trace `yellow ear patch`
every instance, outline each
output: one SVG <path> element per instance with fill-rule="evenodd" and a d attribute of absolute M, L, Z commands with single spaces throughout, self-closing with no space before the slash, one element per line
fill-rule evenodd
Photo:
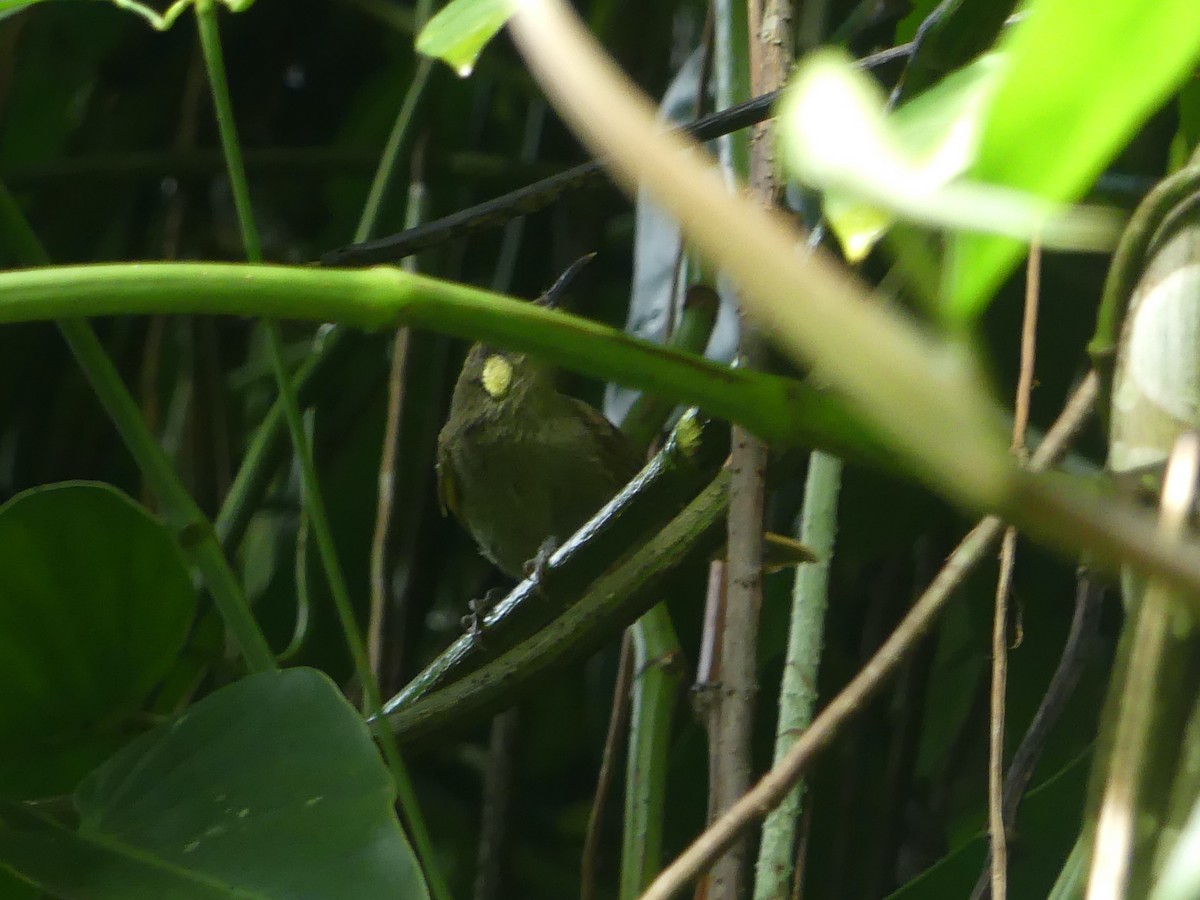
<path fill-rule="evenodd" d="M 491 397 L 498 400 L 505 397 L 511 386 L 513 371 L 511 363 L 501 355 L 497 354 L 487 358 L 484 364 L 481 379 L 482 386 Z"/>

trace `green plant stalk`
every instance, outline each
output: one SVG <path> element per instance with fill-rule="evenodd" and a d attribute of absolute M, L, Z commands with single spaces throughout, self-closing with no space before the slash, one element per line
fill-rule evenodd
<path fill-rule="evenodd" d="M 619 897 L 623 900 L 635 900 L 661 868 L 668 764 L 672 724 L 683 678 L 679 665 L 682 651 L 665 603 L 658 603 L 633 625 L 634 677 L 631 693 L 631 711 Z"/>
<path fill-rule="evenodd" d="M 307 508 L 301 505 L 294 544 L 293 576 L 296 592 L 296 618 L 291 639 L 288 644 L 277 656 L 277 662 L 281 665 L 285 664 L 301 650 L 307 639 L 311 618 L 312 600 L 309 588 L 308 563 L 308 550 L 310 535 L 307 512 Z M 312 416 L 308 414 L 305 418 L 306 433 L 311 439 L 312 429 Z"/>
<path fill-rule="evenodd" d="M 264 319 L 263 326 L 286 423 L 299 461 L 309 523 L 315 536 L 325 573 L 359 677 L 365 673 L 358 665 L 366 656 L 355 624 L 348 591 L 333 541 L 295 391 L 285 363 L 282 338 L 277 323 Z M 251 264 L 262 262 L 261 244 L 254 218 L 225 71 L 216 10 L 213 0 L 200 0 L 195 6 L 198 30 L 234 203 L 246 255 Z M 364 684 L 364 697 L 369 698 L 372 692 Z"/>
<path fill-rule="evenodd" d="M 815 450 L 810 457 L 798 539 L 816 553 L 817 561 L 798 567 L 796 571 L 788 640 L 780 696 L 774 755 L 776 765 L 812 722 L 828 598 L 828 580 L 835 540 L 842 469 L 841 460 Z M 804 783 L 800 781 L 765 819 L 756 870 L 754 897 L 758 900 L 787 896 L 790 892 L 795 854 L 795 836 Z"/>
<path fill-rule="evenodd" d="M 277 398 L 255 430 L 214 523 L 218 538 L 227 553 L 235 552 L 286 450 L 285 419 L 282 401 Z M 343 338 L 345 331 L 333 328 L 324 338 L 318 337 L 313 350 L 297 368 L 291 381 L 300 406 L 308 406 L 323 375 L 342 361 L 346 344 Z"/>
<path fill-rule="evenodd" d="M 361 243 L 371 237 L 390 187 L 396 163 L 411 131 L 411 125 L 416 109 L 429 81 L 433 66 L 433 60 L 427 57 L 420 57 L 415 74 L 390 132 L 369 190 L 362 214 L 354 235 L 353 243 Z M 431 4 L 425 0 L 417 11 L 418 25 L 428 17 L 428 8 Z"/>
<path fill-rule="evenodd" d="M 65 318 L 57 323 L 62 335 L 114 425 L 161 504 L 168 527 L 191 563 L 198 568 L 250 671 L 257 672 L 275 668 L 273 655 L 247 604 L 238 581 L 219 547 L 213 528 L 180 481 L 171 464 L 145 423 L 140 411 L 91 327 L 81 319 Z M 0 222 L 11 243 L 14 256 L 24 266 L 49 266 L 48 256 L 5 185 L 0 182 Z"/>
<path fill-rule="evenodd" d="M 299 465 L 309 525 L 316 541 L 326 578 L 363 695 L 364 714 L 374 716 L 381 710 L 381 700 L 355 616 L 344 574 L 336 549 L 296 393 L 285 364 L 282 339 L 277 323 L 266 319 L 263 323 L 285 417 Z M 198 0 L 195 6 L 198 29 L 241 232 L 247 256 L 252 263 L 262 262 L 261 246 L 253 215 L 225 72 L 216 10 L 212 0 Z M 398 801 L 429 888 L 435 900 L 449 900 L 450 892 L 434 856 L 432 842 L 409 775 L 394 738 L 388 733 L 379 736 L 383 754 L 393 777 Z"/>
<path fill-rule="evenodd" d="M 1155 871 L 1171 850 L 1178 826 L 1195 801 L 1195 775 L 1188 772 L 1190 717 L 1200 681 L 1195 614 L 1183 608 L 1185 597 L 1165 588 L 1158 580 L 1124 572 L 1121 580 L 1127 616 L 1103 711 L 1082 840 L 1088 875 L 1131 896 L 1147 896 Z M 1163 205 L 1169 197 L 1181 202 L 1191 191 L 1178 192 L 1179 176 L 1168 180 L 1140 207 L 1111 267 L 1100 318 L 1121 340 L 1112 383 L 1108 465 L 1117 476 L 1135 476 L 1172 453 L 1180 435 L 1196 426 L 1194 382 L 1179 375 L 1195 371 L 1194 299 L 1186 282 L 1175 277 L 1195 266 L 1198 229 L 1194 223 L 1171 229 L 1169 222 L 1181 223 L 1176 210 Z M 1192 504 L 1166 474 L 1161 480 L 1163 541 L 1178 539 L 1182 532 L 1177 506 Z M 1159 343 L 1138 337 L 1179 332 L 1183 337 L 1164 354 Z M 1119 827 L 1128 815 L 1130 828 Z"/>
<path fill-rule="evenodd" d="M 1093 857 L 1101 808 L 1112 783 L 1118 783 L 1136 823 L 1129 833 L 1128 864 L 1122 896 L 1147 897 L 1151 880 L 1173 845 L 1178 833 L 1171 829 L 1172 806 L 1183 801 L 1189 808 L 1193 797 L 1180 796 L 1180 791 L 1194 786 L 1194 775 L 1187 772 L 1178 748 L 1192 726 L 1189 716 L 1196 692 L 1198 674 L 1195 631 L 1185 623 L 1190 618 L 1177 608 L 1171 608 L 1178 599 L 1155 583 L 1127 579 L 1127 602 L 1133 605 L 1123 628 L 1100 721 L 1084 823 L 1073 857 L 1078 853 L 1078 897 L 1082 895 Z M 1065 869 L 1059 880 L 1065 883 Z"/>
<path fill-rule="evenodd" d="M 716 84 L 716 107 L 722 109 L 727 109 L 751 96 L 750 74 L 745 51 L 750 45 L 747 17 L 746 0 L 719 0 L 713 5 L 714 77 Z M 719 139 L 719 155 L 723 169 L 744 178 L 750 168 L 750 140 L 747 131 L 737 131 Z"/>
<path fill-rule="evenodd" d="M 222 552 L 211 525 L 189 495 L 148 429 L 139 409 L 92 329 L 83 320 L 61 320 L 58 325 L 73 355 L 165 510 L 167 521 L 185 553 L 204 575 L 206 584 L 251 672 L 267 671 L 275 667 L 271 651 L 246 602 L 239 583 Z"/>
<path fill-rule="evenodd" d="M 467 286 L 387 267 L 349 270 L 217 263 L 134 263 L 37 269 L 0 274 L 0 324 L 64 317 L 153 313 L 207 313 L 340 322 L 370 331 L 407 325 L 535 353 L 550 363 L 602 379 L 611 379 L 703 408 L 714 416 L 738 422 L 778 446 L 820 446 L 841 456 L 888 466 L 895 457 L 876 451 L 878 444 L 836 397 L 793 379 L 733 368 L 669 350 L 592 321 Z"/>
<path fill-rule="evenodd" d="M 355 623 L 348 591 L 334 545 L 295 391 L 285 364 L 282 338 L 277 323 L 264 319 L 263 325 L 286 422 L 299 462 L 309 522 L 316 540 L 326 576 L 359 677 L 370 670 L 359 667 L 366 657 Z M 216 10 L 213 0 L 200 0 L 195 6 L 198 30 L 241 235 L 248 260 L 254 264 L 262 261 L 261 244 L 253 214 L 225 71 Z M 372 692 L 364 682 L 364 698 L 371 698 Z"/>
<path fill-rule="evenodd" d="M 1122 868 L 1121 894 L 1147 896 L 1155 847 L 1159 842 L 1167 790 L 1174 765 L 1175 750 L 1181 731 L 1177 694 L 1194 685 L 1194 678 L 1182 678 L 1187 668 L 1173 640 L 1174 620 L 1178 614 L 1171 593 L 1152 581 L 1137 600 L 1136 613 L 1127 626 L 1133 633 L 1127 666 L 1119 679 L 1112 681 L 1110 702 L 1119 707 L 1112 721 L 1110 752 L 1099 756 L 1095 774 L 1105 780 L 1104 801 L 1107 805 L 1110 792 L 1127 800 L 1116 807 L 1132 816 L 1128 846 L 1124 848 L 1128 868 Z M 1093 842 L 1091 859 L 1101 845 Z M 1097 826 L 1094 838 L 1104 837 Z"/>

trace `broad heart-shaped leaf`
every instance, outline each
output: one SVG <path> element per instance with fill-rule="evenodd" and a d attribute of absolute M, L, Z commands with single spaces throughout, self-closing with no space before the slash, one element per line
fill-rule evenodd
<path fill-rule="evenodd" d="M 1000 43 L 1008 62 L 983 120 L 978 161 L 971 174 L 982 181 L 1007 185 L 1057 202 L 1078 198 L 1142 122 L 1186 76 L 1200 55 L 1200 4 L 1194 0 L 1103 0 L 1036 0 L 1027 6 L 1025 17 Z M 1025 251 L 1023 243 L 974 235 L 958 235 L 946 313 L 959 321 L 973 319 Z"/>
<path fill-rule="evenodd" d="M 170 723 L 138 738 L 88 777 L 74 795 L 82 823 L 75 833 L 22 810 L 0 807 L 0 861 L 30 881 L 67 900 L 190 898 L 418 900 L 429 897 L 413 854 L 393 813 L 394 786 L 362 720 L 328 679 L 314 669 L 297 669 L 257 674 L 213 693 Z"/>
<path fill-rule="evenodd" d="M 129 738 L 129 721 L 170 666 L 182 646 L 194 612 L 195 596 L 181 555 L 163 526 L 127 497 L 109 486 L 89 483 L 71 483 L 29 490 L 0 507 L 0 708 L 0 795 L 23 798 L 70 792 L 81 778 Z"/>
<path fill-rule="evenodd" d="M 422 54 L 441 60 L 449 65 L 462 77 L 470 75 L 481 52 L 507 22 L 512 10 L 512 0 L 452 0 L 429 21 L 417 38 L 416 49 Z"/>

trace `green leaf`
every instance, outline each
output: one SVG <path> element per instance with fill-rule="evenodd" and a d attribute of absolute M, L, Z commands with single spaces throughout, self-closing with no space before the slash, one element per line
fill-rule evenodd
<path fill-rule="evenodd" d="M 936 195 L 968 168 L 974 158 L 978 116 L 996 65 L 994 60 L 984 60 L 952 76 L 913 102 L 888 115 L 880 89 L 843 54 L 826 51 L 809 57 L 800 66 L 784 107 L 785 135 L 793 170 L 811 184 L 826 191 L 826 215 L 849 260 L 862 260 L 893 223 L 896 215 L 931 224 L 944 224 Z"/>
<path fill-rule="evenodd" d="M 453 0 L 430 20 L 417 38 L 416 49 L 424 55 L 438 59 L 448 64 L 463 78 L 470 75 L 481 52 L 505 24 L 511 13 L 510 0 Z"/>
<path fill-rule="evenodd" d="M 180 552 L 164 528 L 144 510 L 115 489 L 101 484 L 74 483 L 38 488 L 19 495 L 0 508 L 0 685 L 0 795 L 23 798 L 69 792 L 83 775 L 129 738 L 132 718 L 179 653 L 194 613 L 195 596 Z"/>
<path fill-rule="evenodd" d="M 393 812 L 394 787 L 363 722 L 325 675 L 309 668 L 257 674 L 212 694 L 170 724 L 141 737 L 87 778 L 74 795 L 82 823 L 76 833 L 12 807 L 0 810 L 0 861 L 48 891 L 69 898 L 275 898 L 303 897 L 318 900 L 428 897 L 423 879 Z"/>
<path fill-rule="evenodd" d="M 1009 186 L 1057 203 L 1080 197 L 1145 118 L 1177 87 L 1200 54 L 1200 4 L 1192 0 L 1165 0 L 1149 4 L 1132 0 L 1109 0 L 1099 4 L 1085 0 L 1037 0 L 1029 5 L 1024 18 L 999 44 L 1008 61 L 983 121 L 978 160 L 971 174 L 980 180 Z M 948 297 L 948 316 L 961 321 L 974 319 L 1025 251 L 1018 241 L 963 235 L 958 238 Z"/>
<path fill-rule="evenodd" d="M 0 20 L 1 20 L 39 2 L 44 2 L 44 0 L 0 0 Z"/>
<path fill-rule="evenodd" d="M 826 214 L 850 261 L 861 261 L 893 223 L 894 217 L 929 226 L 974 230 L 1025 237 L 1038 233 L 1046 246 L 1077 248 L 1111 247 L 1117 233 L 1111 216 L 1093 210 L 1054 208 L 1039 197 L 963 178 L 975 160 L 981 121 L 1004 61 L 993 53 L 952 74 L 893 113 L 886 112 L 885 99 L 874 82 L 842 54 L 824 50 L 809 57 L 799 68 L 784 105 L 784 136 L 793 173 L 827 192 Z"/>

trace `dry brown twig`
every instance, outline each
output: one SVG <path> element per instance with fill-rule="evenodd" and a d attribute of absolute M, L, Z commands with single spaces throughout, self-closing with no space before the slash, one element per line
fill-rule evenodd
<path fill-rule="evenodd" d="M 1015 561 L 1017 531 L 1011 526 L 1004 531 L 1000 554 L 1000 569 L 997 581 L 992 640 L 992 681 L 990 701 L 988 788 L 988 814 L 991 843 L 991 895 L 994 900 L 1006 900 L 1007 850 L 1007 824 L 1004 814 L 1004 750 L 1009 604 Z M 1026 435 L 1034 373 L 1041 257 L 1039 244 L 1033 243 L 1030 248 L 1027 264 L 1025 301 L 1020 354 L 1020 367 L 1015 402 L 1012 451 L 1022 461 L 1026 455 Z"/>

